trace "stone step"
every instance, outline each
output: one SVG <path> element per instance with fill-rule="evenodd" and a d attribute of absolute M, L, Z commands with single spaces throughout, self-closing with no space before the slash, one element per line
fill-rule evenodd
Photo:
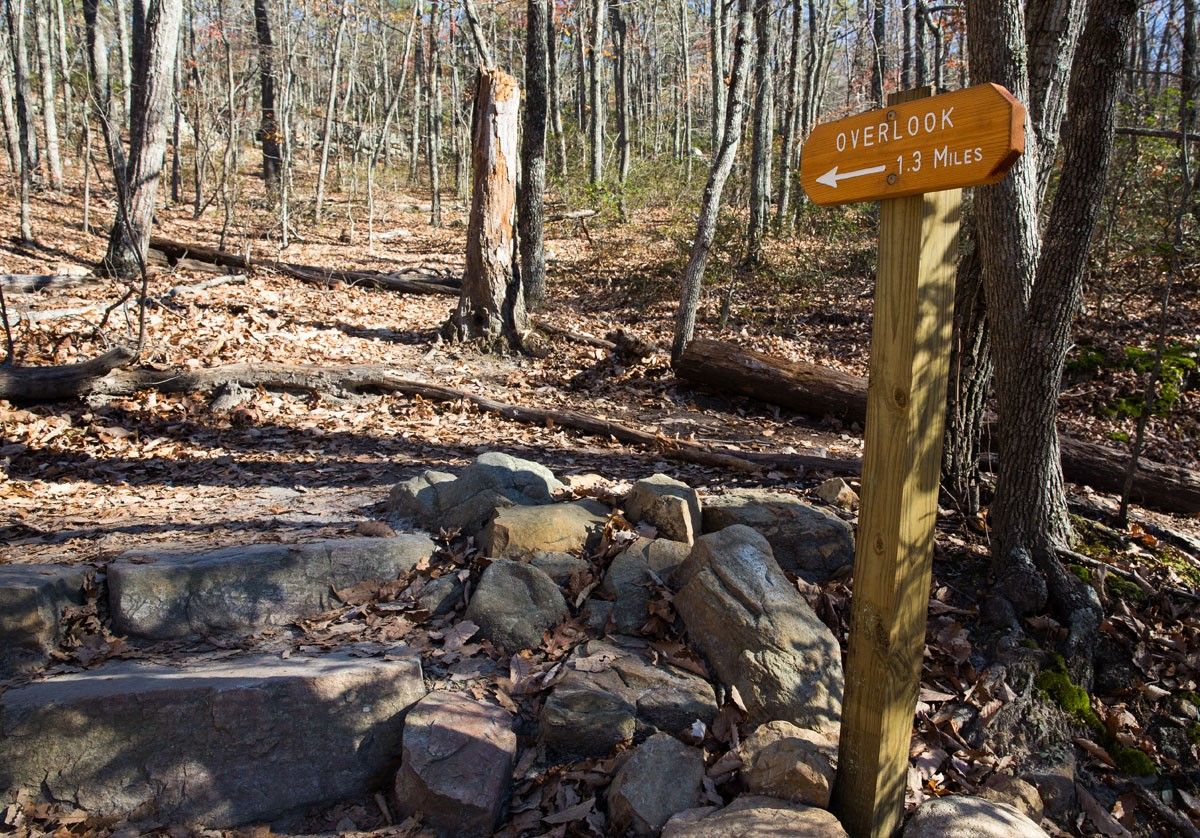
<path fill-rule="evenodd" d="M 338 539 L 304 544 L 256 544 L 202 552 L 148 551 L 127 554 L 108 566 L 109 603 L 115 632 L 153 639 L 165 639 L 230 632 L 250 632 L 289 623 L 336 607 L 334 592 L 364 581 L 390 581 L 432 555 L 436 545 L 425 535 L 403 534 L 395 537 Z"/>
<path fill-rule="evenodd" d="M 2 565 L 0 569 L 0 678 L 43 663 L 58 643 L 60 618 L 67 607 L 82 604 L 85 576 L 89 568 L 83 565 Z"/>
<path fill-rule="evenodd" d="M 284 659 L 262 655 L 192 664 L 183 668 L 124 661 L 11 689 L 0 696 L 0 799 L 10 799 L 20 788 L 41 799 L 68 801 L 98 815 L 138 815 L 166 824 L 201 824 L 216 828 L 271 821 L 313 805 L 333 802 L 386 786 L 401 754 L 404 711 L 426 694 L 419 659 L 384 661 L 336 653 L 320 657 Z"/>

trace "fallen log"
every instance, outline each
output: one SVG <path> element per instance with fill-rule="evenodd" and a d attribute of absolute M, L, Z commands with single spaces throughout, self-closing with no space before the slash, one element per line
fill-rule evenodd
<path fill-rule="evenodd" d="M 131 362 L 134 357 L 133 351 L 124 347 L 117 347 L 96 358 L 74 364 L 26 367 L 0 366 L 0 399 L 19 403 L 63 401 L 89 393 L 96 382 L 115 369 Z"/>
<path fill-rule="evenodd" d="M 183 259 L 191 259 L 246 271 L 256 268 L 268 269 L 301 281 L 326 287 L 333 287 L 343 284 L 409 293 L 458 296 L 460 282 L 433 274 L 414 272 L 405 277 L 404 272 L 386 273 L 369 271 L 337 270 L 272 260 L 259 260 L 201 245 L 182 243 L 156 236 L 151 238 L 150 247 L 174 262 Z"/>
<path fill-rule="evenodd" d="M 0 369 L 0 398 L 23 402 L 47 402 L 87 395 L 128 396 L 149 388 L 164 393 L 212 392 L 232 385 L 288 392 L 323 393 L 338 396 L 366 393 L 395 394 L 441 402 L 468 402 L 481 411 L 493 413 L 514 421 L 546 427 L 556 426 L 649 449 L 666 458 L 703 466 L 756 474 L 772 469 L 821 469 L 840 474 L 858 474 L 859 461 L 800 455 L 777 455 L 760 452 L 723 451 L 699 442 L 678 439 L 572 410 L 529 407 L 502 402 L 470 391 L 402 378 L 394 368 L 378 365 L 352 365 L 332 366 L 272 364 L 237 364 L 204 369 L 138 367 L 114 368 L 132 357 L 128 350 L 115 350 L 102 358 L 67 368 Z M 35 387 L 23 381 L 29 373 L 36 373 L 41 380 Z M 63 369 L 71 369 L 75 375 L 64 374 Z"/>
<path fill-rule="evenodd" d="M 6 292 L 21 293 L 32 293 L 48 289 L 60 289 L 84 287 L 103 284 L 106 280 L 89 274 L 78 275 L 72 274 L 2 274 L 0 278 L 0 282 Z"/>
<path fill-rule="evenodd" d="M 676 376 L 697 386 L 719 392 L 741 395 L 784 407 L 815 418 L 834 417 L 845 422 L 866 422 L 867 381 L 863 378 L 807 362 L 791 362 L 720 341 L 701 339 L 690 343 L 675 366 Z M 1200 512 L 1200 473 L 1193 470 L 1142 459 L 1133 486 L 1133 500 L 1144 506 L 1174 513 L 1193 514 Z M 1064 478 L 1107 493 L 1121 494 L 1128 460 L 1124 451 L 1081 440 L 1059 433 Z"/>

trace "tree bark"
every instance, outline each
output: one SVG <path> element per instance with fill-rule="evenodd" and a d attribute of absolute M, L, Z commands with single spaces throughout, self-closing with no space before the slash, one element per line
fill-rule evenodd
<path fill-rule="evenodd" d="M 727 37 L 725 29 L 724 0 L 710 0 L 710 55 L 712 111 L 711 126 L 711 146 L 714 160 L 721 147 L 725 122 L 726 92 L 724 75 L 726 66 L 725 51 Z"/>
<path fill-rule="evenodd" d="M 874 0 L 872 20 L 872 96 L 876 107 L 882 107 L 885 103 L 885 93 L 886 79 L 890 68 L 886 46 L 887 29 L 886 16 L 886 0 Z"/>
<path fill-rule="evenodd" d="M 614 52 L 614 85 L 616 97 L 618 176 L 620 210 L 623 218 L 627 218 L 627 209 L 625 205 L 624 190 L 630 167 L 630 116 L 629 77 L 627 45 L 627 22 L 620 8 L 620 0 L 608 0 L 608 8 Z"/>
<path fill-rule="evenodd" d="M 131 121 L 132 91 L 134 83 L 133 76 L 133 68 L 135 61 L 134 52 L 136 48 L 132 41 L 130 27 L 130 13 L 128 0 L 112 0 L 122 81 L 122 115 L 126 121 Z"/>
<path fill-rule="evenodd" d="M 129 128 L 130 144 L 125 176 L 126 195 L 123 207 L 118 207 L 102 268 L 112 275 L 127 278 L 138 276 L 144 264 L 151 233 L 158 182 L 162 171 L 171 102 L 171 78 L 182 12 L 182 0 L 134 0 L 133 69 L 132 113 Z"/>
<path fill-rule="evenodd" d="M 525 61 L 525 79 L 526 89 L 521 150 L 521 165 L 522 175 L 518 216 L 521 275 L 526 307 L 532 312 L 541 306 L 546 294 L 546 276 L 543 238 L 544 214 L 543 200 L 546 166 L 545 158 L 548 84 L 547 73 L 547 40 L 548 0 L 528 0 Z"/>
<path fill-rule="evenodd" d="M 517 128 L 520 103 L 520 90 L 515 78 L 500 69 L 482 69 L 478 75 L 473 132 L 473 192 L 467 232 L 466 268 L 459 303 L 443 330 L 446 339 L 463 341 L 481 339 L 488 348 L 504 345 L 519 349 L 528 326 L 524 298 L 519 275 L 513 270 L 514 218 L 517 158 Z"/>
<path fill-rule="evenodd" d="M 565 133 L 563 124 L 558 61 L 559 34 L 554 22 L 555 4 L 549 3 L 546 18 L 546 49 L 548 76 L 550 125 L 556 139 L 556 147 L 558 158 L 558 176 L 564 179 L 567 174 L 567 154 Z"/>
<path fill-rule="evenodd" d="M 694 335 L 704 274 L 709 252 L 715 235 L 716 224 L 725 183 L 733 166 L 741 134 L 745 108 L 745 92 L 753 25 L 752 0 L 738 0 L 737 34 L 734 49 L 734 57 L 725 126 L 719 151 L 714 157 L 703 195 L 696 233 L 683 280 L 681 297 L 676 316 L 675 332 L 672 345 L 672 360 L 677 360 Z"/>
<path fill-rule="evenodd" d="M 266 192 L 269 200 L 273 202 L 279 199 L 281 170 L 280 131 L 276 111 L 275 95 L 277 80 L 274 68 L 274 48 L 267 0 L 253 0 L 260 81 L 260 99 L 261 113 L 259 131 L 262 153 L 262 168 Z"/>
<path fill-rule="evenodd" d="M 11 62 L 11 54 L 8 44 L 7 15 L 5 22 L 0 29 L 0 116 L 3 122 L 5 143 L 11 170 L 16 178 L 20 178 L 21 166 L 19 131 L 16 117 Z"/>
<path fill-rule="evenodd" d="M 788 67 L 787 98 L 783 124 L 783 133 L 780 166 L 780 197 L 775 221 L 777 232 L 781 233 L 790 213 L 794 162 L 796 155 L 797 130 L 799 119 L 799 87 L 803 22 L 803 0 L 792 0 L 792 24 L 790 58 Z"/>

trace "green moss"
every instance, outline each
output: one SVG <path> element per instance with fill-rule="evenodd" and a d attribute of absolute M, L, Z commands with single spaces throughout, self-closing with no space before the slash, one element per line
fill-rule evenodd
<path fill-rule="evenodd" d="M 1084 566 L 1076 564 L 1070 564 L 1068 567 L 1070 571 L 1082 581 L 1090 584 L 1092 576 L 1090 569 Z"/>
<path fill-rule="evenodd" d="M 1022 647 L 1035 650 L 1040 648 L 1038 642 L 1032 638 L 1026 637 L 1019 642 Z"/>
<path fill-rule="evenodd" d="M 1188 737 L 1190 742 L 1194 745 L 1200 745 L 1200 722 L 1194 723 L 1188 728 Z"/>
<path fill-rule="evenodd" d="M 1152 759 L 1145 753 L 1139 749 L 1120 745 L 1113 741 L 1106 742 L 1106 748 L 1113 757 L 1119 770 L 1125 774 L 1135 776 L 1153 776 L 1156 772 L 1156 768 Z"/>
<path fill-rule="evenodd" d="M 1200 706 L 1200 694 L 1193 691 L 1183 691 L 1178 694 L 1178 697 L 1193 704 L 1193 705 Z"/>
<path fill-rule="evenodd" d="M 1060 655 L 1055 654 L 1051 659 L 1049 666 L 1038 675 L 1035 684 L 1048 698 L 1056 703 L 1064 710 L 1097 731 L 1103 731 L 1103 726 L 1100 719 L 1091 706 L 1091 697 L 1085 689 L 1072 681 L 1067 673 L 1064 660 Z"/>
<path fill-rule="evenodd" d="M 1105 583 L 1107 592 L 1112 596 L 1128 602 L 1145 602 L 1147 598 L 1146 592 L 1138 585 L 1123 578 L 1110 574 Z"/>

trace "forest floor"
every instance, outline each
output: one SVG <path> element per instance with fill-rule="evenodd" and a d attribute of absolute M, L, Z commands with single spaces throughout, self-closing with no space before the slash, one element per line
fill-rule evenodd
<path fill-rule="evenodd" d="M 166 395 L 149 391 L 125 398 L 39 406 L 0 405 L 0 563 L 107 562 L 129 549 L 168 543 L 200 547 L 267 541 L 305 541 L 351 534 L 378 517 L 391 486 L 427 468 L 454 470 L 484 451 L 500 450 L 543 463 L 561 477 L 596 472 L 618 485 L 664 470 L 706 494 L 750 483 L 807 494 L 827 475 L 773 472 L 760 478 L 667 461 L 654 452 L 556 428 L 520 424 L 466 407 L 391 396 L 335 397 L 264 392 L 229 411 L 213 411 L 210 395 Z M 627 368 L 587 343 L 554 337 L 544 358 L 486 355 L 436 339 L 453 298 L 305 284 L 265 271 L 196 292 L 186 290 L 214 274 L 151 266 L 150 296 L 178 294 L 148 310 L 145 364 L 201 368 L 234 363 L 382 364 L 410 378 L 459 388 L 511 403 L 576 410 L 654 431 L 735 450 L 861 456 L 861 427 L 810 421 L 767 406 L 692 390 L 676 382 L 663 351 Z M 860 213 L 835 224 L 808 219 L 804 236 L 768 245 L 767 269 L 737 278 L 726 329 L 717 325 L 724 285 L 705 296 L 701 332 L 786 358 L 810 360 L 866 375 L 874 256 L 870 216 Z M 546 228 L 550 303 L 540 317 L 555 326 L 600 337 L 617 327 L 667 346 L 690 224 L 668 209 L 645 209 L 628 223 L 553 221 Z M 361 209 L 352 223 L 346 194 L 333 194 L 322 225 L 306 221 L 296 242 L 281 252 L 275 218 L 254 195 L 243 195 L 229 231 L 229 250 L 333 269 L 423 269 L 457 277 L 463 266 L 465 216 L 461 204 L 447 200 L 440 230 L 428 226 L 427 196 L 385 182 L 377 186 L 375 229 L 392 237 L 370 243 Z M 997 761 L 961 765 L 945 759 L 954 721 L 937 715 L 938 702 L 970 693 L 978 676 L 972 650 L 976 593 L 986 566 L 987 535 L 960 516 L 947 512 L 939 522 L 934 598 L 946 606 L 932 614 L 923 697 L 925 749 L 913 752 L 925 793 L 975 786 Z M 1113 407 L 1137 392 L 1138 370 L 1120 364 L 1128 346 L 1149 346 L 1157 320 L 1157 267 L 1130 261 L 1122 288 L 1102 309 L 1092 295 L 1076 341 L 1099 356 L 1075 354 L 1062 404 L 1062 426 L 1078 437 L 1113 444 L 1134 422 Z M 121 288 L 106 284 L 7 297 L 19 364 L 67 363 L 96 356 L 136 328 L 136 314 L 116 310 L 99 332 L 100 308 L 120 298 Z M 1200 688 L 1200 622 L 1193 603 L 1164 594 L 1112 602 L 1112 614 L 1133 637 L 1155 649 L 1141 677 L 1176 694 Z M 90 269 L 103 254 L 104 236 L 80 231 L 82 191 L 78 184 L 62 195 L 39 194 L 32 209 L 37 246 L 0 242 L 0 274 L 59 274 Z M 1110 544 L 1104 559 L 1157 583 L 1200 590 L 1200 560 L 1135 528 Z M 1151 420 L 1145 456 L 1178 465 L 1200 467 L 1200 404 L 1192 371 L 1169 415 Z M 1173 804 L 1199 818 L 1187 794 L 1200 795 L 1200 777 L 1192 767 L 1157 753 L 1148 718 L 1166 713 L 1144 694 L 1103 699 L 1136 717 L 1136 745 L 1153 752 L 1170 784 L 1185 791 Z M 155 233 L 181 242 L 216 245 L 224 218 L 218 205 L 196 221 L 188 204 L 160 208 Z M 1200 280 L 1177 287 L 1169 322 L 1172 340 L 1195 346 L 1200 337 Z M 1137 510 L 1142 522 L 1200 539 L 1200 520 Z M 1137 819 L 1137 800 L 1113 786 L 1103 808 L 1133 830 Z M 832 613 L 844 622 L 848 589 L 843 579 L 824 591 Z M 81 315 L 28 322 L 23 313 L 91 308 Z M 17 229 L 15 201 L 0 201 L 0 229 Z M 1077 829 L 1116 834 L 1094 811 Z M 1094 753 L 1087 767 L 1103 780 L 1115 773 Z M 104 224 L 111 210 L 93 194 L 93 224 Z"/>

